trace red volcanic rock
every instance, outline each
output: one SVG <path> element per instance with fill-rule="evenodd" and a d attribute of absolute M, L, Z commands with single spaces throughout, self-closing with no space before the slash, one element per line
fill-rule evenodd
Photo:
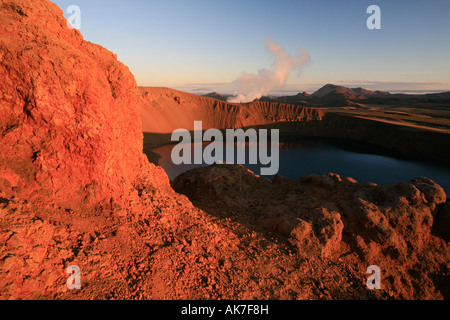
<path fill-rule="evenodd" d="M 384 288 L 398 298 L 431 298 L 440 296 L 433 283 L 433 274 L 446 274 L 450 266 L 450 258 L 448 244 L 443 240 L 433 235 L 434 220 L 440 210 L 447 210 L 443 205 L 447 198 L 442 188 L 428 178 L 418 178 L 406 183 L 384 186 L 378 186 L 374 184 L 359 184 L 352 179 L 341 179 L 337 174 L 311 175 L 295 181 L 278 176 L 272 180 L 259 177 L 241 166 L 231 165 L 214 165 L 209 167 L 195 169 L 185 173 L 176 178 L 173 183 L 175 190 L 188 196 L 197 207 L 221 218 L 235 219 L 252 230 L 269 234 L 277 234 L 284 241 L 293 245 L 298 253 L 311 257 L 335 260 L 339 257 L 356 254 L 352 262 L 362 268 L 372 265 L 377 265 L 383 270 Z M 442 220 L 447 219 L 447 211 L 442 211 Z"/>
<path fill-rule="evenodd" d="M 194 121 L 202 120 L 204 129 L 214 128 L 223 129 L 272 124 L 279 122 L 287 122 L 320 120 L 326 112 L 316 109 L 286 104 L 258 101 L 242 104 L 225 102 L 209 97 L 196 95 L 167 88 L 139 87 L 140 92 L 143 98 L 142 119 L 144 132 L 155 133 L 170 133 L 179 128 L 194 130 Z"/>
<path fill-rule="evenodd" d="M 120 202 L 132 192 L 138 170 L 151 170 L 142 154 L 142 135 L 140 115 L 140 100 L 134 78 L 126 66 L 117 61 L 114 54 L 97 45 L 84 41 L 79 31 L 67 28 L 62 12 L 56 5 L 42 0 L 19 1 L 3 0 L 0 7 L 0 77 L 2 84 L 0 90 L 0 142 L 2 149 L 0 156 L 0 188 L 6 196 L 15 196 L 23 199 L 49 201 L 68 208 L 77 208 L 81 205 L 90 206 L 100 203 Z M 163 173 L 158 174 L 160 179 L 165 179 Z"/>

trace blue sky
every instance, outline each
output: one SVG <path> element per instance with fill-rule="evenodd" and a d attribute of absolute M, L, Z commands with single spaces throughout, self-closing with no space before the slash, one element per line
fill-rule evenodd
<path fill-rule="evenodd" d="M 272 61 L 264 46 L 265 39 L 270 38 L 284 47 L 287 53 L 294 55 L 299 47 L 304 47 L 310 55 L 311 60 L 301 73 L 292 72 L 287 81 L 286 90 L 295 91 L 312 91 L 327 83 L 394 91 L 421 90 L 450 90 L 450 0 L 413 0 L 409 1 L 393 0 L 386 1 L 374 0 L 311 1 L 293 0 L 288 1 L 240 0 L 202 0 L 126 0 L 53 0 L 64 12 L 69 5 L 78 5 L 81 10 L 81 31 L 85 39 L 101 45 L 117 54 L 119 60 L 126 64 L 134 74 L 139 85 L 156 86 L 166 86 L 191 91 L 197 89 L 229 91 L 229 84 L 243 72 L 256 73 L 259 69 L 270 68 Z M 381 8 L 382 30 L 368 30 L 366 26 L 366 9 L 373 3 Z"/>

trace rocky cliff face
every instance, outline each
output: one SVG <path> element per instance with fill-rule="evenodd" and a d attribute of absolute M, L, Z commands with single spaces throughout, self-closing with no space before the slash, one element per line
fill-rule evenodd
<path fill-rule="evenodd" d="M 279 122 L 287 122 L 320 120 L 326 112 L 306 107 L 283 104 L 258 101 L 244 104 L 229 103 L 208 97 L 203 97 L 166 88 L 152 88 L 142 87 L 139 88 L 144 100 L 144 105 L 142 111 L 143 131 L 150 133 L 171 133 L 175 130 L 181 128 L 189 130 L 194 130 L 194 121 L 203 121 L 203 127 L 206 129 L 213 128 L 222 129 L 264 125 Z"/>
<path fill-rule="evenodd" d="M 116 255 L 118 265 L 129 269 L 134 250 L 129 238 L 131 231 L 123 233 L 117 229 L 125 226 L 136 212 L 142 212 L 143 201 L 140 197 L 145 189 L 156 189 L 161 193 L 160 202 L 168 201 L 170 190 L 169 182 L 163 170 L 148 163 L 142 152 L 142 130 L 140 116 L 140 99 L 134 77 L 122 63 L 118 62 L 114 54 L 97 45 L 84 41 L 79 31 L 68 29 L 61 9 L 47 0 L 0 0 L 0 239 L 0 297 L 8 298 L 54 297 L 58 292 L 65 291 L 65 268 L 74 261 L 86 270 L 111 270 L 112 266 L 108 259 Z M 104 239 L 101 250 L 93 241 L 100 237 Z M 129 251 L 120 251 L 122 246 L 127 246 Z M 96 281 L 104 281 L 101 275 Z M 150 204 L 146 210 L 153 210 Z"/>
<path fill-rule="evenodd" d="M 60 9 L 47 1 L 4 1 L 0 1 L 0 76 L 2 83 L 0 94 L 0 141 L 2 148 L 0 155 L 0 188 L 5 195 L 36 201 L 54 202 L 68 208 L 77 208 L 82 204 L 88 206 L 119 201 L 132 191 L 137 171 L 151 169 L 142 156 L 142 134 L 140 118 L 140 102 L 135 81 L 128 68 L 116 60 L 114 54 L 99 46 L 85 41 L 77 30 L 68 29 Z"/>

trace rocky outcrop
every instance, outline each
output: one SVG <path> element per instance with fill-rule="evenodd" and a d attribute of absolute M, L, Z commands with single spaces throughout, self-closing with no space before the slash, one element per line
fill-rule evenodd
<path fill-rule="evenodd" d="M 223 219 L 237 220 L 251 230 L 264 233 L 269 237 L 274 234 L 283 241 L 291 244 L 299 254 L 309 257 L 336 260 L 347 256 L 351 257 L 347 262 L 361 267 L 378 264 L 383 273 L 383 288 L 397 298 L 427 298 L 440 297 L 439 285 L 446 295 L 444 283 L 448 282 L 448 272 L 450 263 L 448 243 L 432 234 L 447 220 L 447 208 L 442 207 L 446 201 L 446 195 L 442 188 L 427 178 L 418 178 L 406 183 L 383 186 L 372 184 L 360 184 L 350 178 L 342 178 L 336 174 L 310 175 L 295 181 L 278 176 L 271 180 L 259 177 L 243 167 L 235 165 L 215 165 L 205 168 L 198 168 L 185 173 L 176 178 L 173 183 L 175 190 L 186 195 L 198 207 Z M 434 277 L 447 273 L 445 278 L 438 279 Z M 437 218 L 438 212 L 443 212 L 442 218 Z"/>
<path fill-rule="evenodd" d="M 223 129 L 265 125 L 280 122 L 305 122 L 321 119 L 326 112 L 316 109 L 292 105 L 259 101 L 244 104 L 230 103 L 208 97 L 200 96 L 166 88 L 139 87 L 140 91 L 143 97 L 144 103 L 142 111 L 143 131 L 150 133 L 170 133 L 179 128 L 194 130 L 194 121 L 203 121 L 203 128 L 207 129 L 212 128 Z"/>
<path fill-rule="evenodd" d="M 140 118 L 140 100 L 134 78 L 126 66 L 117 61 L 114 54 L 99 46 L 85 41 L 77 30 L 68 29 L 60 9 L 47 1 L 11 1 L 3 0 L 0 4 L 0 76 L 2 83 L 0 94 L 0 189 L 5 196 L 31 200 L 56 203 L 66 208 L 78 208 L 81 203 L 87 207 L 117 202 L 124 205 L 129 194 L 133 192 L 138 171 L 153 171 L 162 181 L 164 174 L 160 169 L 149 166 L 142 154 L 142 132 Z"/>

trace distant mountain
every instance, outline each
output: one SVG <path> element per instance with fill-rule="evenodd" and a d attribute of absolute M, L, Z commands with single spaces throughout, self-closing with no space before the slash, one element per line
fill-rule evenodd
<path fill-rule="evenodd" d="M 274 102 L 290 104 L 295 105 L 299 105 L 306 106 L 309 101 L 314 98 L 312 95 L 305 92 L 304 92 L 291 96 L 280 96 L 278 97 L 274 96 L 270 97 L 268 96 L 264 96 L 256 101 Z"/>
<path fill-rule="evenodd" d="M 331 84 L 328 84 L 311 94 L 316 97 L 322 98 L 328 95 L 333 94 L 335 97 L 337 93 L 341 95 L 348 99 L 358 99 L 373 96 L 390 95 L 390 92 L 374 91 L 368 90 L 360 87 L 356 88 L 350 88 L 343 86 L 339 86 Z"/>
<path fill-rule="evenodd" d="M 295 95 L 295 97 L 300 98 L 311 98 L 312 96 L 312 95 L 305 92 L 301 92 L 303 93 L 297 93 L 299 94 Z"/>
<path fill-rule="evenodd" d="M 425 98 L 436 100 L 450 100 L 450 91 L 446 92 L 437 93 L 427 94 L 423 95 L 424 99 Z"/>
<path fill-rule="evenodd" d="M 221 94 L 217 92 L 213 92 L 209 93 L 202 96 L 214 98 L 219 100 L 227 102 L 230 97 L 233 97 L 233 95 Z"/>
<path fill-rule="evenodd" d="M 256 100 L 257 101 L 282 103 L 308 107 L 330 108 L 341 107 L 353 107 L 360 108 L 360 103 L 369 104 L 381 104 L 385 105 L 400 102 L 404 103 L 409 102 L 413 103 L 424 102 L 440 102 L 445 103 L 450 102 L 450 92 L 446 92 L 425 94 L 407 94 L 401 93 L 393 94 L 383 91 L 373 91 L 360 87 L 352 88 L 330 84 L 327 84 L 312 94 L 301 92 L 295 95 L 289 96 L 264 96 Z M 216 92 L 212 92 L 202 96 L 208 97 L 227 102 L 232 95 L 222 94 Z"/>

